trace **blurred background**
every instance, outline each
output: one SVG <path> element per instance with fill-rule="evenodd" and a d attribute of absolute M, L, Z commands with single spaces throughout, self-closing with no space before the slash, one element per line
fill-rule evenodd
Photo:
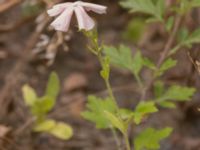
<path fill-rule="evenodd" d="M 84 120 L 79 114 L 85 109 L 86 98 L 88 94 L 93 94 L 104 97 L 107 93 L 104 83 L 99 74 L 101 68 L 96 58 L 87 49 L 87 40 L 83 34 L 77 31 L 76 21 L 73 21 L 69 32 L 65 33 L 57 32 L 48 25 L 54 19 L 47 16 L 46 10 L 54 4 L 67 1 L 61 0 L 0 0 L 0 150 L 106 150 L 116 150 L 115 142 L 110 131 L 104 130 L 97 130 L 94 125 Z M 135 52 L 138 46 L 143 54 L 156 62 L 168 36 L 161 25 L 158 23 L 145 24 L 145 20 L 146 16 L 141 14 L 131 14 L 119 5 L 119 1 L 107 0 L 87 0 L 90 2 L 104 5 L 108 7 L 108 11 L 106 15 L 97 15 L 90 13 L 96 20 L 100 38 L 104 44 L 117 46 L 121 43 L 128 45 Z M 21 88 L 23 84 L 28 83 L 36 90 L 39 95 L 42 95 L 49 75 L 51 71 L 57 72 L 61 81 L 61 90 L 54 110 L 50 112 L 49 116 L 57 120 L 68 122 L 73 128 L 75 132 L 73 138 L 68 141 L 59 140 L 49 135 L 32 133 L 29 126 L 30 120 L 30 114 L 28 109 L 23 102 Z M 197 108 L 200 108 L 200 94 L 198 91 L 192 101 L 185 103 L 178 103 L 177 109 L 163 109 L 157 114 L 153 115 L 149 118 L 139 127 L 135 129 L 136 134 L 140 128 L 151 125 L 156 127 L 165 126 L 170 126 L 174 128 L 173 134 L 161 144 L 161 150 L 200 150 L 200 113 Z M 172 83 L 196 87 L 197 91 L 200 87 L 199 75 L 191 60 L 198 60 L 200 55 L 199 45 L 195 45 L 190 49 L 183 49 L 174 56 L 178 61 L 178 65 L 166 73 L 162 78 L 168 84 Z M 111 73 L 111 83 L 116 97 L 120 106 L 128 107 L 132 108 L 138 102 L 139 96 L 135 80 L 129 72 L 113 67 Z M 191 30 L 194 29 L 200 25 L 200 10 L 195 8 L 185 19 L 183 24 Z M 143 70 L 142 75 L 147 82 L 150 76 L 148 70 Z M 168 7 L 171 7 L 173 1 L 168 1 Z"/>

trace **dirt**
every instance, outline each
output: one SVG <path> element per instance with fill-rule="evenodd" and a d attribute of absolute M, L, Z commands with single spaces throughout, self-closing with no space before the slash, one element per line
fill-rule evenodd
<path fill-rule="evenodd" d="M 80 112 L 84 110 L 87 94 L 95 94 L 103 97 L 107 94 L 104 83 L 99 74 L 100 66 L 96 58 L 88 52 L 85 44 L 88 40 L 75 28 L 71 28 L 71 33 L 66 35 L 71 37 L 65 42 L 69 50 L 64 51 L 63 43 L 57 47 L 56 56 L 52 64 L 48 66 L 48 60 L 41 57 L 46 54 L 44 50 L 30 59 L 26 60 L 32 53 L 32 51 L 39 40 L 39 36 L 36 40 L 37 42 L 29 49 L 26 48 L 31 39 L 37 25 L 35 22 L 35 16 L 31 20 L 27 21 L 22 25 L 9 31 L 5 31 L 0 30 L 0 50 L 4 55 L 0 59 L 0 87 L 1 91 L 0 100 L 0 109 L 4 110 L 0 118 L 0 127 L 8 128 L 10 133 L 2 138 L 0 133 L 0 150 L 95 150 L 116 150 L 116 144 L 110 130 L 97 130 L 94 125 L 86 121 L 80 116 Z M 161 150 L 200 150 L 200 113 L 198 110 L 200 104 L 198 91 L 190 103 L 178 103 L 177 109 L 163 109 L 158 113 L 145 120 L 140 127 L 136 127 L 132 137 L 146 126 L 151 126 L 160 128 L 164 126 L 170 126 L 174 128 L 173 134 L 161 143 Z M 31 132 L 31 125 L 25 126 L 29 123 L 31 116 L 28 109 L 23 102 L 21 88 L 23 84 L 27 83 L 36 89 L 38 94 L 42 95 L 49 75 L 51 71 L 57 72 L 61 81 L 61 89 L 55 108 L 49 113 L 49 117 L 59 121 L 63 121 L 69 123 L 74 129 L 74 137 L 68 141 L 63 141 L 44 133 L 40 134 Z M 135 51 L 136 45 L 122 38 L 122 33 L 128 22 L 134 16 L 127 15 L 127 11 L 122 9 L 116 1 L 107 1 L 94 1 L 109 6 L 108 14 L 103 16 L 97 16 L 99 35 L 104 43 L 116 45 L 120 43 L 126 43 Z M 134 108 L 138 101 L 139 95 L 135 80 L 129 72 L 113 67 L 111 75 L 111 83 L 119 104 L 124 107 Z M 168 83 L 180 83 L 184 85 L 194 86 L 198 88 L 200 85 L 199 76 L 188 57 L 187 50 L 183 50 L 175 56 L 179 61 L 178 66 L 168 72 L 163 78 Z M 154 31 L 148 40 L 151 41 L 140 45 L 143 53 L 155 60 L 156 60 L 159 53 L 166 35 L 160 32 L 162 38 L 155 38 L 160 27 L 160 24 L 154 24 Z M 19 13 L 20 11 L 20 4 L 7 10 L 1 14 L 0 22 L 2 26 L 9 24 L 14 24 L 22 18 Z M 46 35 L 51 39 L 55 32 L 46 26 L 42 33 Z M 147 81 L 149 72 L 144 70 L 143 75 Z M 75 73 L 78 77 L 74 79 L 69 76 Z M 19 67 L 17 71 L 13 71 L 17 64 Z M 197 44 L 194 49 L 198 50 L 199 46 Z M 198 58 L 199 52 L 194 56 Z M 73 82 L 78 79 L 81 82 Z M 70 88 L 69 83 L 74 85 Z M 24 51 L 25 49 L 29 50 L 29 52 Z M 8 86 L 7 90 L 4 89 Z"/>

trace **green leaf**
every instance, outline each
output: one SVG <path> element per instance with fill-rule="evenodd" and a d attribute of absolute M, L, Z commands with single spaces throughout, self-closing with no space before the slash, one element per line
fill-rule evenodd
<path fill-rule="evenodd" d="M 50 75 L 47 86 L 46 91 L 46 96 L 47 96 L 51 97 L 55 99 L 57 96 L 60 89 L 60 86 L 59 79 L 56 73 L 54 72 L 53 71 Z"/>
<path fill-rule="evenodd" d="M 49 133 L 60 139 L 65 140 L 66 140 L 70 139 L 73 135 L 73 130 L 70 125 L 67 125 L 69 124 L 58 122 L 60 123 L 58 123 L 50 130 L 47 132 Z"/>
<path fill-rule="evenodd" d="M 118 49 L 114 47 L 110 46 L 104 46 L 104 52 L 110 59 L 111 63 L 119 67 L 121 67 L 127 69 L 132 70 L 132 53 L 130 48 L 123 45 L 120 45 Z"/>
<path fill-rule="evenodd" d="M 164 62 L 156 73 L 156 76 L 161 76 L 164 72 L 173 67 L 176 65 L 177 61 L 170 58 L 168 59 Z"/>
<path fill-rule="evenodd" d="M 151 150 L 159 149 L 160 148 L 160 144 L 159 144 L 161 140 L 162 140 L 170 135 L 172 131 L 172 128 L 166 127 L 168 128 L 160 129 L 162 130 L 157 130 L 153 128 L 148 128 L 141 132 L 134 140 L 135 150 L 142 150 L 146 149 Z"/>
<path fill-rule="evenodd" d="M 190 47 L 190 45 L 198 43 L 200 43 L 200 28 L 197 29 L 186 38 L 182 43 L 182 45 Z"/>
<path fill-rule="evenodd" d="M 24 100 L 26 104 L 26 105 L 31 106 L 34 104 L 37 98 L 37 96 L 34 89 L 32 88 L 28 85 L 24 85 L 22 88 L 23 96 Z"/>
<path fill-rule="evenodd" d="M 191 5 L 193 7 L 200 7 L 200 1 L 198 0 L 192 0 Z"/>
<path fill-rule="evenodd" d="M 155 97 L 159 97 L 163 95 L 161 94 L 163 94 L 165 89 L 164 88 L 164 83 L 161 81 L 156 81 L 154 84 L 154 91 Z"/>
<path fill-rule="evenodd" d="M 159 105 L 166 108 L 176 108 L 176 106 L 173 102 L 167 101 L 162 101 L 158 103 L 160 104 Z"/>
<path fill-rule="evenodd" d="M 102 65 L 102 69 L 100 73 L 101 75 L 104 80 L 108 80 L 109 79 L 110 71 L 110 61 L 108 57 L 104 57 L 103 60 Z"/>
<path fill-rule="evenodd" d="M 45 120 L 41 122 L 35 124 L 34 128 L 32 129 L 36 132 L 43 132 L 51 130 L 56 124 L 57 123 L 53 120 L 47 119 L 49 120 Z"/>
<path fill-rule="evenodd" d="M 195 88 L 184 87 L 176 85 L 174 85 L 170 87 L 159 99 L 159 101 L 171 100 L 180 101 L 186 101 L 191 99 L 191 98 L 194 94 L 196 90 Z"/>
<path fill-rule="evenodd" d="M 147 102 L 140 102 L 137 106 L 133 114 L 134 116 L 134 122 L 137 124 L 139 124 L 143 118 L 145 116 L 151 113 L 157 112 L 158 110 L 155 105 L 155 102 L 149 101 Z"/>
<path fill-rule="evenodd" d="M 165 5 L 163 0 L 157 0 L 156 4 L 154 1 L 155 0 L 147 0 L 149 1 L 145 0 L 122 0 L 124 1 L 120 2 L 121 6 L 128 9 L 132 12 L 136 12 L 143 13 L 150 15 L 153 19 L 153 20 L 158 21 L 163 21 L 163 15 L 165 11 Z"/>
<path fill-rule="evenodd" d="M 37 100 L 31 108 L 31 110 L 32 114 L 38 116 L 38 117 L 41 116 L 45 115 L 47 113 L 52 109 L 55 104 L 55 100 L 49 97 L 45 96 L 43 97 L 42 97 L 38 99 Z"/>
<path fill-rule="evenodd" d="M 182 27 L 182 29 L 181 27 L 178 33 L 178 40 L 181 44 L 182 43 L 186 40 L 187 40 L 188 36 L 189 36 L 189 32 L 187 28 L 186 27 Z"/>
<path fill-rule="evenodd" d="M 143 57 L 143 65 L 149 68 L 149 69 L 156 70 L 156 65 L 149 59 L 145 57 Z"/>
<path fill-rule="evenodd" d="M 134 74 L 138 75 L 140 72 L 143 66 L 143 58 L 141 52 L 138 50 L 134 56 L 132 62 L 132 70 L 134 73 Z"/>
<path fill-rule="evenodd" d="M 104 99 L 93 96 L 89 96 L 88 99 L 87 105 L 86 106 L 87 110 L 82 113 L 81 115 L 86 119 L 94 123 L 95 123 L 97 128 L 109 128 L 110 124 L 108 120 L 105 116 L 104 111 L 108 111 L 109 112 L 114 113 L 116 112 L 116 108 L 115 104 L 112 99 L 108 98 Z"/>
<path fill-rule="evenodd" d="M 122 120 L 113 114 L 107 111 L 104 111 L 105 117 L 108 119 L 112 126 L 116 128 L 121 131 L 121 133 L 125 134 L 126 132 L 126 128 L 124 124 L 123 120 Z"/>
<path fill-rule="evenodd" d="M 166 27 L 167 31 L 171 31 L 172 28 L 174 23 L 174 17 L 172 16 L 168 18 L 166 23 Z"/>
<path fill-rule="evenodd" d="M 145 21 L 143 18 L 136 17 L 136 18 L 134 17 L 128 24 L 124 32 L 123 31 L 123 36 L 124 38 L 136 43 L 142 38 L 143 34 L 145 31 L 145 26 L 146 28 Z"/>
<path fill-rule="evenodd" d="M 144 60 L 142 55 L 140 51 L 138 50 L 133 57 L 131 50 L 131 49 L 123 45 L 120 45 L 118 49 L 117 49 L 113 47 L 104 46 L 104 52 L 110 59 L 111 63 L 117 66 L 122 68 L 127 69 L 133 73 L 134 73 L 135 77 L 136 75 L 137 77 L 141 70 L 144 65 Z"/>

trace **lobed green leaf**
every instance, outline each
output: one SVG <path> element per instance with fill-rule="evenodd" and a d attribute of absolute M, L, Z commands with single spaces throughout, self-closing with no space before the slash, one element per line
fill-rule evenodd
<path fill-rule="evenodd" d="M 157 130 L 153 128 L 148 128 L 143 131 L 140 133 L 139 134 L 134 140 L 135 150 L 142 150 L 146 149 L 151 150 L 159 149 L 160 147 L 160 141 L 169 136 L 172 131 L 172 128 L 166 127 L 168 128 L 160 129 L 162 130 Z"/>

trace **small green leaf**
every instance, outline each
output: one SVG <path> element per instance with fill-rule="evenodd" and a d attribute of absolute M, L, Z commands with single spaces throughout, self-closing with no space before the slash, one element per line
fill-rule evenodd
<path fill-rule="evenodd" d="M 193 7 L 200 7 L 200 1 L 198 0 L 192 0 L 191 5 Z"/>
<path fill-rule="evenodd" d="M 187 46 L 189 46 L 196 43 L 200 43 L 200 28 L 197 29 L 186 38 L 188 39 L 184 39 L 186 40 L 182 42 L 182 45 Z"/>
<path fill-rule="evenodd" d="M 55 104 L 55 100 L 49 97 L 45 96 L 43 97 L 42 97 L 38 99 L 37 100 L 31 108 L 31 110 L 32 114 L 33 114 L 39 117 L 40 116 L 42 116 L 49 112 L 53 107 Z"/>
<path fill-rule="evenodd" d="M 168 59 L 164 62 L 156 73 L 156 76 L 161 76 L 164 72 L 173 67 L 176 65 L 177 61 L 170 58 Z"/>
<path fill-rule="evenodd" d="M 163 94 L 165 89 L 164 88 L 164 83 L 161 81 L 156 81 L 154 84 L 154 91 L 155 97 L 159 97 L 163 95 L 161 94 Z"/>
<path fill-rule="evenodd" d="M 105 115 L 105 117 L 109 120 L 113 127 L 114 127 L 121 131 L 121 133 L 125 134 L 126 130 L 126 126 L 125 128 L 123 121 L 119 118 L 113 114 L 107 111 L 104 111 Z"/>
<path fill-rule="evenodd" d="M 140 73 L 140 72 L 143 66 L 143 58 L 141 52 L 138 50 L 134 56 L 132 62 L 132 70 L 136 76 L 137 75 Z"/>
<path fill-rule="evenodd" d="M 104 80 L 108 80 L 109 79 L 110 71 L 110 61 L 108 57 L 104 57 L 103 60 L 102 69 L 100 73 L 102 77 Z"/>
<path fill-rule="evenodd" d="M 146 149 L 151 150 L 159 149 L 160 148 L 160 144 L 159 144 L 161 140 L 162 140 L 170 135 L 172 131 L 172 128 L 166 127 L 168 128 L 160 129 L 162 130 L 157 130 L 153 128 L 148 128 L 142 131 L 134 140 L 135 150 L 142 150 Z"/>
<path fill-rule="evenodd" d="M 172 28 L 174 23 L 174 17 L 172 16 L 168 18 L 166 23 L 166 27 L 167 31 L 171 31 Z"/>
<path fill-rule="evenodd" d="M 167 101 L 162 101 L 158 103 L 160 104 L 159 105 L 166 108 L 176 108 L 176 106 L 173 102 Z"/>
<path fill-rule="evenodd" d="M 144 60 L 142 55 L 140 51 L 138 50 L 133 57 L 131 50 L 131 49 L 123 45 L 120 45 L 118 49 L 117 49 L 113 47 L 104 46 L 104 52 L 110 59 L 111 63 L 117 66 L 122 68 L 127 69 L 132 72 L 137 77 L 141 70 L 144 65 Z"/>
<path fill-rule="evenodd" d="M 37 96 L 34 89 L 32 88 L 28 85 L 24 85 L 22 88 L 22 89 L 24 100 L 26 104 L 26 105 L 31 106 L 34 104 L 37 98 Z"/>
<path fill-rule="evenodd" d="M 186 41 L 189 35 L 189 32 L 187 28 L 186 27 L 182 27 L 182 29 L 181 27 L 178 33 L 178 40 L 180 43 L 184 43 L 184 41 Z"/>
<path fill-rule="evenodd" d="M 174 85 L 170 87 L 159 99 L 159 101 L 169 100 L 182 101 L 186 101 L 191 99 L 191 98 L 194 94 L 196 90 L 195 88 L 184 87 L 176 85 Z"/>
<path fill-rule="evenodd" d="M 110 46 L 104 46 L 104 52 L 109 58 L 112 64 L 117 66 L 120 67 L 127 69 L 132 70 L 132 53 L 130 48 L 123 45 L 120 45 L 118 49 L 114 47 Z"/>
<path fill-rule="evenodd" d="M 156 65 L 149 59 L 145 57 L 143 57 L 143 65 L 149 68 L 149 69 L 156 70 Z"/>
<path fill-rule="evenodd" d="M 133 114 L 134 116 L 134 122 L 137 124 L 139 124 L 145 115 L 147 115 L 151 113 L 157 112 L 158 110 L 155 105 L 155 102 L 149 101 L 147 102 L 140 102 L 137 106 Z"/>
<path fill-rule="evenodd" d="M 90 121 L 95 123 L 97 128 L 109 128 L 110 124 L 106 117 L 105 116 L 104 111 L 108 111 L 112 113 L 114 113 L 116 112 L 116 108 L 115 104 L 112 99 L 108 98 L 104 99 L 93 96 L 89 96 L 88 99 L 87 105 L 86 106 L 87 110 L 82 113 L 81 115 L 86 119 Z"/>
<path fill-rule="evenodd" d="M 32 129 L 36 132 L 43 132 L 48 131 L 55 127 L 56 123 L 54 120 L 47 119 L 49 120 L 45 120 L 41 122 L 35 124 L 34 128 Z"/>
<path fill-rule="evenodd" d="M 47 86 L 46 91 L 46 96 L 47 96 L 51 97 L 55 99 L 57 96 L 60 89 L 60 86 L 59 79 L 56 73 L 54 72 L 53 71 L 50 75 Z"/>
<path fill-rule="evenodd" d="M 65 123 L 60 123 L 62 122 L 58 123 L 50 130 L 47 132 L 49 133 L 60 139 L 65 140 L 67 140 L 71 138 L 73 134 L 73 130 L 70 125 L 69 125 Z"/>
<path fill-rule="evenodd" d="M 132 12 L 136 12 L 143 13 L 147 14 L 151 16 L 151 20 L 157 21 L 161 21 L 162 23 L 163 19 L 163 15 L 165 11 L 165 4 L 163 0 L 157 0 L 157 2 L 156 2 L 153 0 L 123 0 L 124 1 L 120 2 L 121 6 L 128 9 Z"/>
<path fill-rule="evenodd" d="M 144 19 L 140 17 L 139 19 L 138 17 L 136 18 L 134 17 L 128 24 L 124 32 L 123 31 L 123 36 L 124 38 L 137 43 L 142 38 L 143 34 L 145 31 L 145 21 Z"/>

